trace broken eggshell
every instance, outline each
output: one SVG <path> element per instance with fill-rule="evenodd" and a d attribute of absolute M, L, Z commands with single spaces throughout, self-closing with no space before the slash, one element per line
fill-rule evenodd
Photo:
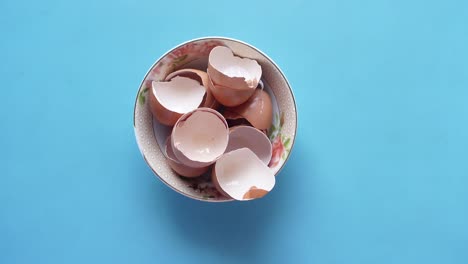
<path fill-rule="evenodd" d="M 193 168 L 185 165 L 180 162 L 175 155 L 172 147 L 170 137 L 168 137 L 166 141 L 165 148 L 165 153 L 166 159 L 170 167 L 177 173 L 182 176 L 187 177 L 197 177 L 208 171 L 209 167 L 209 166 L 198 168 Z"/>
<path fill-rule="evenodd" d="M 225 118 L 218 112 L 210 108 L 199 108 L 182 116 L 175 124 L 172 131 L 171 142 L 174 153 L 177 159 L 184 165 L 194 168 L 200 168 L 208 166 L 214 163 L 225 151 L 228 144 L 229 136 L 229 129 Z"/>
<path fill-rule="evenodd" d="M 249 200 L 262 197 L 272 190 L 275 184 L 275 177 L 273 171 L 268 168 L 249 148 L 241 148 L 225 154 L 217 161 L 212 170 L 212 182 L 219 192 L 228 197 L 238 200 Z"/>
<path fill-rule="evenodd" d="M 244 103 L 238 106 L 234 107 L 226 107 L 225 111 L 236 114 L 244 118 L 251 124 L 256 128 L 260 130 L 266 130 L 270 128 L 272 123 L 273 113 L 272 102 L 269 94 L 262 89 L 256 89 L 253 95 Z"/>
<path fill-rule="evenodd" d="M 243 148 L 247 148 L 254 152 L 257 156 L 265 165 L 269 164 L 272 154 L 272 145 L 270 141 L 266 135 L 261 131 L 253 127 L 247 126 L 238 126 L 230 128 L 229 138 L 229 142 L 225 152 L 227 153 L 237 149 Z"/>
<path fill-rule="evenodd" d="M 175 77 L 177 76 L 184 77 L 196 80 L 205 87 L 206 91 L 206 94 L 200 106 L 203 107 L 207 107 L 215 109 L 219 106 L 213 95 L 210 88 L 210 81 L 207 73 L 203 71 L 195 69 L 191 69 L 187 68 L 188 69 L 181 69 L 171 73 L 170 74 L 166 76 L 165 81 L 169 81 Z"/>
<path fill-rule="evenodd" d="M 210 51 L 208 62 L 208 73 L 211 79 L 216 83 L 225 86 L 240 89 L 255 89 L 257 86 L 262 74 L 262 70 L 257 61 L 252 59 L 239 57 L 234 55 L 231 49 L 223 46 L 217 46 Z"/>
<path fill-rule="evenodd" d="M 225 106 L 232 107 L 237 106 L 243 103 L 249 99 L 255 91 L 255 89 L 240 89 L 232 88 L 220 85 L 214 83 L 210 77 L 209 87 L 211 92 L 215 98 L 218 102 Z"/>
<path fill-rule="evenodd" d="M 262 74 L 262 69 L 256 60 L 245 58 L 236 57 L 229 48 L 222 46 L 218 46 L 211 50 L 209 55 L 207 72 L 210 80 L 210 88 L 217 101 L 226 106 L 237 106 L 248 100 L 253 93 L 259 82 Z"/>
<path fill-rule="evenodd" d="M 206 93 L 206 88 L 197 81 L 190 78 L 177 76 L 166 82 L 159 82 L 153 81 L 152 84 L 149 95 L 149 103 L 151 111 L 158 121 L 165 125 L 171 126 L 175 124 L 180 117 L 184 114 L 198 108 L 203 101 Z"/>

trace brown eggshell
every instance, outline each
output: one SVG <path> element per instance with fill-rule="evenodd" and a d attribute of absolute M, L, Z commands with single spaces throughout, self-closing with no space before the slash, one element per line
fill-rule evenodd
<path fill-rule="evenodd" d="M 249 89 L 253 89 L 246 83 L 244 78 L 234 77 L 232 78 L 225 75 L 214 69 L 211 65 L 212 64 L 208 64 L 207 72 L 213 82 L 221 86 L 225 86 L 229 88 L 241 90 Z"/>
<path fill-rule="evenodd" d="M 201 103 L 200 107 L 206 107 L 214 109 L 218 108 L 218 104 L 210 89 L 210 84 L 209 78 L 207 73 L 203 71 L 195 69 L 191 69 L 187 68 L 188 69 L 181 69 L 171 73 L 167 76 L 166 76 L 165 80 L 168 81 L 177 76 L 180 76 L 190 78 L 196 80 L 200 83 L 206 88 L 206 92 L 207 92 L 202 103 Z"/>
<path fill-rule="evenodd" d="M 268 137 L 261 131 L 253 127 L 249 126 L 237 126 L 230 128 L 229 141 L 228 145 L 226 149 L 226 153 L 238 149 L 243 148 L 247 148 L 251 150 L 265 165 L 268 165 L 272 156 L 272 145 Z"/>
<path fill-rule="evenodd" d="M 236 107 L 226 108 L 227 111 L 235 113 L 243 117 L 256 128 L 262 130 L 266 130 L 270 128 L 272 123 L 273 113 L 272 102 L 270 97 L 267 92 L 262 89 L 256 89 L 253 95 L 244 103 Z"/>
<path fill-rule="evenodd" d="M 249 189 L 250 190 L 246 192 L 243 197 L 244 200 L 248 200 L 253 199 L 260 198 L 268 194 L 268 192 L 267 190 L 259 189 L 255 186 L 253 186 Z"/>
<path fill-rule="evenodd" d="M 234 127 L 243 125 L 246 126 L 252 126 L 245 118 L 239 115 L 228 110 L 224 109 L 223 113 L 222 113 L 225 118 L 229 126 L 230 127 Z"/>
<path fill-rule="evenodd" d="M 161 123 L 168 126 L 173 126 L 182 115 L 183 114 L 176 113 L 169 110 L 168 110 L 162 106 L 156 98 L 153 92 L 153 88 L 150 88 L 148 92 L 149 104 L 150 110 L 153 116 Z"/>
<path fill-rule="evenodd" d="M 239 89 L 228 87 L 213 83 L 213 81 L 210 77 L 209 87 L 211 92 L 216 100 L 220 103 L 225 106 L 232 107 L 237 106 L 247 101 L 254 93 L 256 89 Z"/>
<path fill-rule="evenodd" d="M 166 159 L 170 167 L 177 173 L 182 176 L 187 177 L 197 177 L 208 171 L 208 170 L 210 166 L 203 167 L 199 168 L 193 168 L 185 165 L 179 162 L 175 156 L 173 152 L 172 146 L 170 142 L 170 136 L 166 141 L 165 149 L 165 153 Z"/>

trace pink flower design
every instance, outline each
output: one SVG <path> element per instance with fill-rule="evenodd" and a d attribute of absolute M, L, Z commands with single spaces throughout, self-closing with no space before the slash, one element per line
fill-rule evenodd
<path fill-rule="evenodd" d="M 220 41 L 209 41 L 204 43 L 203 43 L 199 51 L 200 54 L 203 55 L 208 55 L 214 47 L 219 46 L 224 46 L 224 44 Z"/>
<path fill-rule="evenodd" d="M 146 88 L 152 87 L 152 82 L 155 80 L 148 79 L 146 81 L 145 79 L 144 86 Z"/>
<path fill-rule="evenodd" d="M 183 46 L 182 46 L 171 52 L 168 56 L 168 58 L 173 59 L 175 59 L 185 55 L 186 54 L 191 50 L 192 46 L 193 45 L 187 44 Z"/>
<path fill-rule="evenodd" d="M 179 59 L 189 55 L 190 56 L 196 56 L 194 57 L 201 56 L 207 56 L 213 48 L 217 46 L 224 45 L 222 42 L 218 41 L 204 41 L 202 42 L 196 42 L 188 43 L 178 48 L 167 55 L 167 57 L 170 61 Z"/>
<path fill-rule="evenodd" d="M 162 67 L 163 67 L 165 63 L 162 61 L 158 63 L 153 70 L 154 74 L 159 74 Z"/>
<path fill-rule="evenodd" d="M 278 135 L 274 140 L 272 143 L 272 157 L 268 166 L 270 167 L 274 167 L 277 166 L 280 161 L 282 156 L 285 151 L 285 148 L 280 135 Z"/>

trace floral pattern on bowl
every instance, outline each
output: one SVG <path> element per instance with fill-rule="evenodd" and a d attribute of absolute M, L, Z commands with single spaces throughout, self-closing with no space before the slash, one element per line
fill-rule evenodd
<path fill-rule="evenodd" d="M 284 114 L 282 113 L 280 114 L 276 114 L 274 117 L 273 123 L 271 127 L 268 131 L 268 136 L 272 144 L 272 156 L 268 167 L 273 168 L 279 165 L 281 161 L 285 161 L 288 156 L 291 149 L 291 138 L 285 135 L 281 132 L 284 122 Z"/>

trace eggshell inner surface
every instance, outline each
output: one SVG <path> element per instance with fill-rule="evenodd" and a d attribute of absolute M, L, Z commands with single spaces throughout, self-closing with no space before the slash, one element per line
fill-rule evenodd
<path fill-rule="evenodd" d="M 179 151 L 174 151 L 177 158 L 186 165 L 192 165 L 183 160 L 188 160 L 198 162 L 213 162 L 224 153 L 228 143 L 228 130 L 226 121 L 219 113 L 214 110 L 207 108 L 199 108 L 186 116 L 181 117 L 174 127 L 172 136 L 174 147 Z"/>
<path fill-rule="evenodd" d="M 215 109 L 219 106 L 215 99 L 213 95 L 209 86 L 210 86 L 210 81 L 207 73 L 203 71 L 200 70 L 187 68 L 188 69 L 181 69 L 171 73 L 166 76 L 165 80 L 167 81 L 172 79 L 177 76 L 184 77 L 186 77 L 197 81 L 203 85 L 205 87 L 206 93 L 202 102 L 200 106 Z"/>
<path fill-rule="evenodd" d="M 257 85 L 261 77 L 262 71 L 260 66 L 256 60 L 234 56 L 233 52 L 229 48 L 222 46 L 218 46 L 213 49 L 210 53 L 209 58 L 209 65 L 219 72 L 229 77 L 234 78 L 244 78 L 245 81 L 250 88 L 256 88 Z M 229 84 L 223 83 L 219 83 L 225 86 L 229 86 Z M 241 87 L 232 87 L 235 88 L 243 88 Z"/>
<path fill-rule="evenodd" d="M 153 93 L 160 104 L 165 108 L 173 112 L 183 114 L 191 111 L 197 108 L 203 100 L 206 91 L 205 87 L 195 80 L 185 77 L 177 76 L 167 82 L 153 82 L 152 85 Z"/>
<path fill-rule="evenodd" d="M 228 145 L 226 149 L 226 153 L 237 149 L 244 148 L 248 148 L 254 152 L 257 156 L 265 165 L 269 164 L 272 154 L 272 147 L 271 143 L 268 138 L 264 133 L 257 129 L 252 127 L 246 126 L 238 126 L 231 129 L 229 136 L 229 141 Z"/>
<path fill-rule="evenodd" d="M 275 184 L 275 177 L 273 172 L 248 148 L 241 148 L 225 154 L 217 161 L 214 167 L 213 175 L 222 190 L 222 193 L 225 193 L 232 198 L 238 200 L 248 200 L 262 197 L 272 190 Z"/>

